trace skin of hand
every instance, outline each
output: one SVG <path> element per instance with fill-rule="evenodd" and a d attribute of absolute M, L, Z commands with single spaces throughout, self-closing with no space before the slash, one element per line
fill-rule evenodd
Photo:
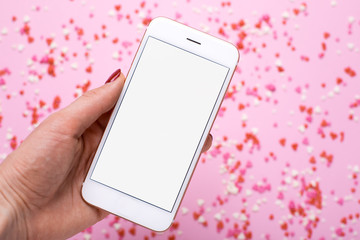
<path fill-rule="evenodd" d="M 110 213 L 87 204 L 81 197 L 81 187 L 104 131 L 113 108 L 121 92 L 125 79 L 122 73 L 116 80 L 96 89 L 87 92 L 67 107 L 51 115 L 46 119 L 23 141 L 19 147 L 8 156 L 0 166 L 0 239 L 64 239 L 72 236 L 106 217 Z M 209 135 L 203 148 L 203 152 L 210 148 L 213 136 Z"/>

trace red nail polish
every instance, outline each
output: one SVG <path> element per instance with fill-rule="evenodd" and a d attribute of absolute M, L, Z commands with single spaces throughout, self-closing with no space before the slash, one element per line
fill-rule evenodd
<path fill-rule="evenodd" d="M 118 78 L 121 74 L 121 69 L 117 69 L 114 73 L 112 73 L 110 77 L 109 77 L 105 83 L 106 84 L 111 82 Z"/>

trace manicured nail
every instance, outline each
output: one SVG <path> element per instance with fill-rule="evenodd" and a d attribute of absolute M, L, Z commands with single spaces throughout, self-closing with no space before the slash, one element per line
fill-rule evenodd
<path fill-rule="evenodd" d="M 114 73 L 112 73 L 110 77 L 109 77 L 105 83 L 106 84 L 111 82 L 118 78 L 121 74 L 121 69 L 117 69 Z"/>

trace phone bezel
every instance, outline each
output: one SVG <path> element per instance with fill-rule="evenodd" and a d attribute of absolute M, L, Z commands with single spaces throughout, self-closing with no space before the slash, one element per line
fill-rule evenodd
<path fill-rule="evenodd" d="M 110 127 L 116 116 L 116 114 L 111 115 L 108 126 L 105 131 L 87 175 L 83 184 L 81 193 L 84 200 L 90 204 L 141 225 L 156 231 L 164 231 L 171 225 L 172 221 L 175 216 L 200 156 L 202 147 L 211 128 L 229 84 L 239 59 L 239 53 L 235 46 L 229 43 L 164 17 L 158 17 L 151 21 L 143 37 L 130 69 L 128 73 L 128 77 L 133 76 L 136 65 L 139 60 L 147 39 L 150 36 L 156 38 L 180 48 L 228 67 L 229 71 L 219 95 L 220 96 L 214 107 L 215 111 L 213 111 L 206 126 L 198 148 L 191 163 L 190 167 L 173 208 L 173 212 L 169 212 L 122 193 L 92 180 L 90 177 L 93 171 L 101 149 L 109 132 Z M 131 81 L 126 81 L 123 90 L 115 107 L 113 112 L 116 113 L 120 105 L 126 91 Z"/>

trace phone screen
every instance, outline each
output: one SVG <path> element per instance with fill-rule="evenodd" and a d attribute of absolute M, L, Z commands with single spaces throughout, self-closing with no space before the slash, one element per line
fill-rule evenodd
<path fill-rule="evenodd" d="M 129 84 L 107 137 L 93 171 L 91 179 L 119 191 L 170 212 L 172 211 L 180 190 L 192 161 L 197 161 L 194 156 L 206 126 L 225 81 L 229 68 L 153 37 L 148 37 L 138 62 L 132 76 L 128 76 Z"/>

